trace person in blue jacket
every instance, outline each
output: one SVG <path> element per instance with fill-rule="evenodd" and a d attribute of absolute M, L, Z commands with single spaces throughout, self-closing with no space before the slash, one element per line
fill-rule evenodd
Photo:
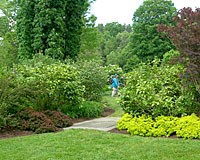
<path fill-rule="evenodd" d="M 120 96 L 119 91 L 119 82 L 117 78 L 119 77 L 117 76 L 119 75 L 115 74 L 113 80 L 112 78 L 112 83 L 111 88 L 113 88 L 112 95 L 113 98 L 116 93 L 117 93 L 118 96 Z"/>

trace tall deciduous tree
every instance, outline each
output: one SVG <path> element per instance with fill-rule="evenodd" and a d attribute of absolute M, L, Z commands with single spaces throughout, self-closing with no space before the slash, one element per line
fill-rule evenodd
<path fill-rule="evenodd" d="M 0 37 L 3 37 L 6 33 L 10 31 L 9 26 L 9 20 L 5 17 L 7 16 L 1 16 L 0 19 L 0 25 L 1 23 L 0 28 Z"/>
<path fill-rule="evenodd" d="M 106 64 L 117 64 L 121 66 L 121 67 L 123 66 L 125 62 L 124 61 L 126 57 L 121 54 L 121 51 L 125 48 L 129 41 L 129 37 L 131 30 L 131 25 L 127 25 L 125 24 L 123 25 L 116 22 L 111 22 L 113 23 L 108 23 L 104 26 L 103 24 L 99 24 L 97 27 L 98 30 L 101 34 L 102 35 L 100 47 L 102 56 L 103 59 Z M 123 57 L 123 60 L 120 58 Z"/>
<path fill-rule="evenodd" d="M 122 25 L 117 22 L 113 22 L 111 23 L 107 23 L 105 26 L 104 30 L 109 32 L 111 36 L 116 37 L 117 34 L 121 32 L 122 32 Z"/>
<path fill-rule="evenodd" d="M 37 0 L 19 0 L 19 9 L 17 13 L 17 32 L 19 43 L 19 56 L 22 58 L 31 58 L 34 54 L 41 53 L 52 57 L 58 59 L 65 59 L 68 57 L 75 59 L 79 52 L 80 46 L 80 36 L 82 32 L 83 22 L 83 16 L 86 12 L 88 8 L 91 1 L 89 0 L 48 0 L 43 1 Z"/>
<path fill-rule="evenodd" d="M 17 5 L 17 1 L 19 0 L 0 0 L 0 10 L 3 15 L 3 17 L 7 19 L 8 22 L 9 20 L 9 29 L 14 29 L 15 25 L 16 17 Z M 1 24 L 2 26 L 2 23 Z"/>
<path fill-rule="evenodd" d="M 95 28 L 95 22 L 97 18 L 93 15 L 86 15 L 85 18 L 84 27 L 81 36 L 81 46 L 80 51 L 79 58 L 84 59 L 89 59 L 100 58 L 100 56 L 98 52 L 100 48 L 100 44 L 102 36 L 100 32 L 98 30 L 96 26 Z"/>
<path fill-rule="evenodd" d="M 170 50 L 174 48 L 173 44 L 169 41 L 169 39 L 161 37 L 161 34 L 157 32 L 157 25 L 159 24 L 174 25 L 174 23 L 172 19 L 176 14 L 176 9 L 173 4 L 171 0 L 145 0 L 142 5 L 138 8 L 134 14 L 133 19 L 133 33 L 131 36 L 132 53 L 134 56 L 134 54 L 138 56 L 140 60 L 145 62 L 145 61 L 154 59 L 155 56 L 162 58 L 163 54 Z"/>
<path fill-rule="evenodd" d="M 3 40 L 0 41 L 0 67 L 5 66 L 9 67 L 12 66 L 13 63 L 17 63 L 17 46 L 18 48 L 17 42 L 15 30 L 16 24 L 15 26 L 16 11 L 17 5 L 16 0 L 0 0 L 0 11 L 2 15 L 1 14 L 0 21 L 0 36 Z"/>
<path fill-rule="evenodd" d="M 115 49 L 110 52 L 107 56 L 107 60 L 106 64 L 110 64 L 119 65 L 121 67 L 123 67 L 126 63 L 127 61 L 130 57 L 129 53 L 127 53 L 128 49 L 128 46 L 130 33 L 127 32 L 127 31 L 123 31 L 125 32 L 119 33 L 117 34 L 116 39 L 116 45 Z"/>

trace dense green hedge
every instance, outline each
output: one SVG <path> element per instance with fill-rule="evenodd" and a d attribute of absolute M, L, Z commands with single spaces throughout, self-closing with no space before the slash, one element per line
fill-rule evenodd
<path fill-rule="evenodd" d="M 14 114 L 24 108 L 29 107 L 33 107 L 33 105 L 36 101 L 41 93 L 45 93 L 47 89 L 40 87 L 42 88 L 37 88 L 36 85 L 38 84 L 34 83 L 29 83 L 29 86 L 28 84 L 20 85 L 17 80 L 16 75 L 9 71 L 4 69 L 0 74 L 0 129 L 5 127 L 7 126 L 11 127 L 15 127 L 17 124 L 17 122 L 14 117 Z"/>
<path fill-rule="evenodd" d="M 56 109 L 63 105 L 72 106 L 80 105 L 83 99 L 83 95 L 84 89 L 79 79 L 78 78 L 78 72 L 76 68 L 65 64 L 60 63 L 48 65 L 41 63 L 37 63 L 34 67 L 27 65 L 19 65 L 14 68 L 17 79 L 18 82 L 22 85 L 29 84 L 33 82 L 38 82 L 36 87 L 39 88 L 45 87 L 47 91 L 47 93 L 41 93 L 41 97 L 40 97 L 43 101 L 45 103 L 51 103 L 48 105 L 46 105 L 46 107 L 54 106 L 57 108 L 46 108 L 43 106 L 44 108 L 39 108 L 43 110 L 50 109 Z"/>
<path fill-rule="evenodd" d="M 83 101 L 82 105 L 74 107 L 63 107 L 62 106 L 61 111 L 66 114 L 71 118 L 73 119 L 74 118 L 78 118 L 83 117 L 87 118 L 96 117 L 100 117 L 102 112 L 104 111 L 104 109 L 101 103 L 92 101 Z"/>
<path fill-rule="evenodd" d="M 56 111 L 60 110 L 71 118 L 82 117 L 99 117 L 103 111 L 103 108 L 101 104 L 96 102 L 88 101 L 89 100 L 100 101 L 106 81 L 106 75 L 102 67 L 99 62 L 89 61 L 81 62 L 71 65 L 65 64 L 53 59 L 49 57 L 39 54 L 30 59 L 25 60 L 19 64 L 14 66 L 11 70 L 0 70 L 0 129 L 7 127 L 15 127 L 19 124 L 15 117 L 16 113 L 28 108 L 32 108 L 36 111 L 43 112 L 41 111 L 47 110 Z M 86 101 L 83 101 L 85 97 Z"/>
<path fill-rule="evenodd" d="M 124 114 L 124 115 L 117 123 L 117 128 L 120 130 L 125 130 L 132 135 L 149 136 L 164 136 L 168 137 L 173 134 L 176 134 L 177 137 L 181 137 L 185 139 L 194 139 L 192 138 L 200 139 L 200 118 L 193 114 L 189 116 L 181 117 L 181 118 L 170 116 L 162 116 L 156 117 L 153 121 L 152 117 L 144 115 L 140 116 L 133 117 L 132 115 L 128 114 Z"/>
<path fill-rule="evenodd" d="M 161 115 L 170 116 L 180 116 L 187 115 L 193 113 L 197 113 L 199 108 L 199 103 L 196 101 L 194 93 L 192 91 L 188 91 L 187 88 L 183 88 L 183 82 L 180 77 L 180 72 L 184 70 L 182 66 L 178 65 L 170 66 L 172 65 L 162 65 L 158 59 L 155 59 L 152 63 L 144 64 L 140 64 L 140 66 L 129 73 L 126 76 L 127 81 L 126 88 L 123 90 L 120 103 L 125 113 L 129 113 L 133 115 L 140 115 L 144 114 L 149 115 L 156 117 Z"/>
<path fill-rule="evenodd" d="M 93 101 L 100 101 L 104 90 L 103 90 L 106 84 L 106 74 L 101 64 L 101 61 L 95 60 L 91 61 L 80 61 L 76 63 L 76 67 L 77 67 L 79 71 L 79 75 L 78 79 L 81 83 L 84 87 L 85 85 L 84 97 L 86 100 Z"/>

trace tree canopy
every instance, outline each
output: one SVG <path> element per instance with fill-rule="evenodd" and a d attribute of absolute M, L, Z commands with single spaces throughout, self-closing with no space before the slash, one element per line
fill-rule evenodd
<path fill-rule="evenodd" d="M 131 36 L 131 40 L 132 53 L 133 55 L 137 55 L 141 61 L 145 61 L 154 59 L 155 56 L 162 58 L 163 54 L 170 50 L 174 48 L 174 46 L 170 41 L 169 39 L 161 37 L 161 34 L 157 32 L 157 25 L 159 24 L 174 25 L 175 23 L 172 19 L 176 14 L 176 9 L 173 4 L 171 0 L 145 0 L 142 5 L 138 8 L 134 14 L 133 19 L 133 32 Z"/>
<path fill-rule="evenodd" d="M 41 53 L 44 55 L 48 55 L 54 58 L 63 60 L 69 57 L 75 59 L 79 53 L 80 45 L 80 36 L 82 32 L 83 23 L 83 19 L 90 5 L 91 0 L 50 0 L 46 1 L 30 0 L 22 0 L 18 2 L 19 8 L 17 15 L 17 32 L 19 43 L 19 56 L 22 58 L 31 58 L 34 54 Z"/>

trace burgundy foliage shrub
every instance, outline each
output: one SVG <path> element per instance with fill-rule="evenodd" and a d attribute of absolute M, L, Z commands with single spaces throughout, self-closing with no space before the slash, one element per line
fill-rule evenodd
<path fill-rule="evenodd" d="M 44 113 L 36 111 L 32 109 L 28 108 L 29 109 L 24 109 L 24 110 L 18 113 L 19 124 L 19 128 L 25 130 L 33 131 L 37 133 L 54 132 L 57 130 L 57 129 L 54 124 Z"/>
<path fill-rule="evenodd" d="M 186 67 L 186 72 L 183 76 L 188 80 L 186 84 L 191 84 L 191 81 L 193 85 L 194 85 L 199 97 L 200 93 L 200 8 L 196 8 L 194 12 L 191 8 L 184 8 L 177 12 L 179 14 L 172 19 L 176 22 L 176 27 L 170 26 L 166 26 L 162 24 L 158 25 L 158 32 L 163 32 L 163 34 L 173 40 L 174 43 L 180 53 L 179 61 Z"/>
<path fill-rule="evenodd" d="M 58 128 L 62 128 L 71 125 L 71 123 L 69 120 L 69 118 L 60 112 L 53 111 L 49 111 L 39 112 L 29 108 L 27 108 L 18 113 L 17 117 L 18 117 L 19 124 L 19 128 L 23 130 L 26 130 L 33 131 L 36 133 L 42 133 L 53 132 L 58 131 Z"/>
<path fill-rule="evenodd" d="M 71 122 L 67 115 L 64 115 L 62 112 L 54 111 L 47 110 L 47 111 L 42 112 L 50 119 L 51 119 L 51 120 L 57 128 L 62 128 L 67 127 L 73 124 Z"/>

